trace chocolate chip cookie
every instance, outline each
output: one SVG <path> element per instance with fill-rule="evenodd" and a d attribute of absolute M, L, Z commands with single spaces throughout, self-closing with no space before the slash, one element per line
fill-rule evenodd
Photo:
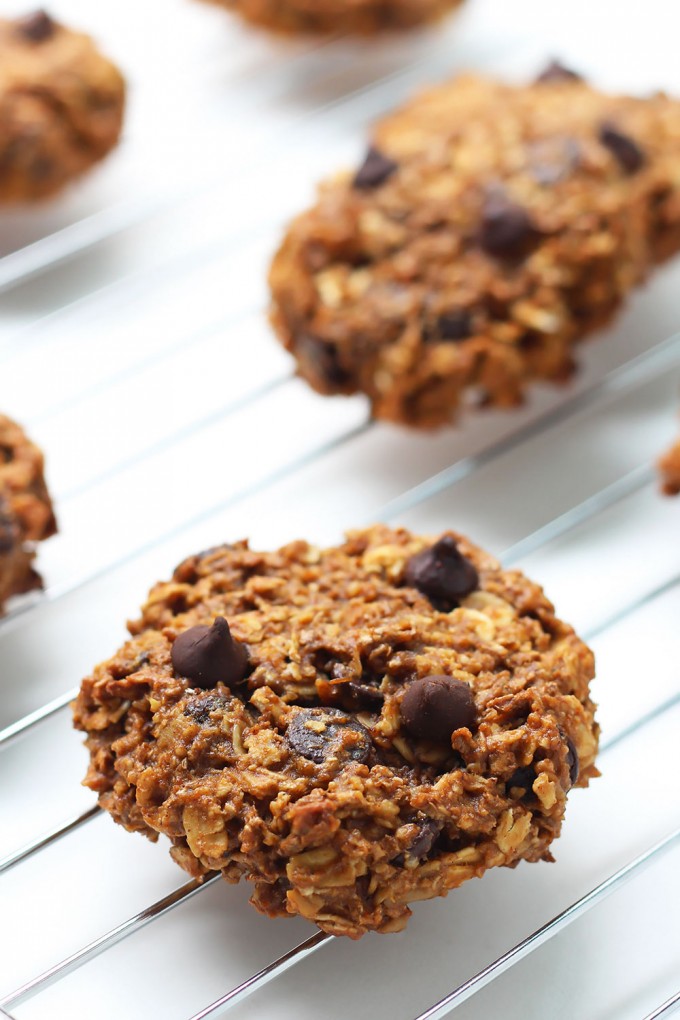
<path fill-rule="evenodd" d="M 408 29 L 439 18 L 460 4 L 463 0 L 212 0 L 238 13 L 251 22 L 282 32 L 294 33 L 351 34 L 372 34 L 384 31 Z"/>
<path fill-rule="evenodd" d="M 468 75 L 423 93 L 377 125 L 365 159 L 355 172 L 339 174 L 321 185 L 317 204 L 292 222 L 271 267 L 272 322 L 282 343 L 294 356 L 300 374 L 321 394 L 367 393 L 375 417 L 420 427 L 439 426 L 453 419 L 462 403 L 515 406 L 531 379 L 565 380 L 572 374 L 574 344 L 609 321 L 652 265 L 680 248 L 680 103 L 663 95 L 642 99 L 605 95 L 588 86 L 576 73 L 554 63 L 531 86 L 515 87 Z"/>
<path fill-rule="evenodd" d="M 659 461 L 659 469 L 661 473 L 663 491 L 668 495 L 677 495 L 680 491 L 680 439 Z"/>
<path fill-rule="evenodd" d="M 253 905 L 270 916 L 301 914 L 328 932 L 357 938 L 368 931 L 395 932 L 406 926 L 411 902 L 444 894 L 491 867 L 551 859 L 550 844 L 559 833 L 569 791 L 594 777 L 598 732 L 588 686 L 593 674 L 593 655 L 569 626 L 559 621 L 541 589 L 517 571 L 504 571 L 496 560 L 453 531 L 433 540 L 379 526 L 350 533 L 340 547 L 320 550 L 300 540 L 271 553 L 252 552 L 245 541 L 212 549 L 182 561 L 169 582 L 155 585 L 123 648 L 85 679 L 74 707 L 76 727 L 86 731 L 91 764 L 85 781 L 117 822 L 154 840 L 163 832 L 172 842 L 171 856 L 194 877 L 220 870 L 229 883 L 245 877 L 254 884 Z"/>
<path fill-rule="evenodd" d="M 41 579 L 32 567 L 35 554 L 34 543 L 52 536 L 56 530 L 56 522 L 43 474 L 43 457 L 41 452 L 26 436 L 18 424 L 0 414 L 0 615 L 3 611 L 5 601 L 12 596 L 40 587 Z"/>
<path fill-rule="evenodd" d="M 118 69 L 98 52 L 90 38 L 60 25 L 42 10 L 15 20 L 0 19 L 0 203 L 31 201 L 53 195 L 107 154 L 117 143 L 121 130 L 124 102 L 124 81 Z"/>

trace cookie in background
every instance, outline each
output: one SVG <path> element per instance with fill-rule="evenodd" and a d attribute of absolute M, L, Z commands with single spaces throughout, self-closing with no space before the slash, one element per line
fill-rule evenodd
<path fill-rule="evenodd" d="M 370 35 L 386 31 L 411 29 L 442 17 L 460 5 L 463 0 L 210 0 L 240 15 L 248 21 L 275 31 L 287 33 L 353 34 Z"/>
<path fill-rule="evenodd" d="M 291 223 L 270 268 L 271 320 L 281 342 L 295 358 L 298 373 L 320 394 L 367 394 L 374 417 L 424 429 L 451 423 L 464 405 L 516 406 L 533 380 L 567 381 L 573 373 L 576 342 L 611 322 L 629 293 L 657 263 L 680 249 L 680 102 L 661 93 L 644 99 L 603 94 L 566 68 L 553 63 L 532 85 L 519 87 L 468 74 L 423 92 L 375 125 L 366 158 L 356 170 L 338 173 L 320 186 L 317 203 Z"/>
<path fill-rule="evenodd" d="M 666 495 L 676 495 L 680 493 L 680 439 L 660 458 L 658 465 L 661 474 L 662 490 Z"/>
<path fill-rule="evenodd" d="M 41 587 L 41 579 L 34 569 L 35 543 L 51 536 L 56 532 L 56 521 L 44 477 L 43 455 L 36 445 L 31 442 L 19 425 L 0 413 L 0 615 L 4 610 L 5 602 L 11 597 Z"/>
<path fill-rule="evenodd" d="M 118 142 L 122 126 L 125 96 L 125 81 L 115 65 L 98 51 L 93 41 L 87 36 L 57 23 L 43 10 L 12 20 L 0 19 L 0 204 L 30 202 L 54 195 L 108 154 Z"/>

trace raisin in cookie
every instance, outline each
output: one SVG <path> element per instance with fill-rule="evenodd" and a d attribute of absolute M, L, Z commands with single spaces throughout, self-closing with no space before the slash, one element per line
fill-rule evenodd
<path fill-rule="evenodd" d="M 677 495 L 680 491 L 680 439 L 659 461 L 659 469 L 661 473 L 663 491 L 669 495 Z"/>
<path fill-rule="evenodd" d="M 7 417 L 0 415 L 0 614 L 8 597 L 40 587 L 40 578 L 33 568 L 35 542 L 48 538 L 57 530 L 51 502 L 44 480 L 42 453 L 26 436 L 20 427 Z"/>
<path fill-rule="evenodd" d="M 395 932 L 405 927 L 411 902 L 442 895 L 493 866 L 551 859 L 550 844 L 559 833 L 569 791 L 593 778 L 598 731 L 588 685 L 593 675 L 593 655 L 569 626 L 557 619 L 542 590 L 517 571 L 504 571 L 492 557 L 451 531 L 435 541 L 379 526 L 350 533 L 342 546 L 320 550 L 300 540 L 271 553 L 252 552 L 244 542 L 212 549 L 181 562 L 170 581 L 154 586 L 126 645 L 85 679 L 75 706 L 75 725 L 86 732 L 91 760 L 86 782 L 116 821 L 155 840 L 160 832 L 171 838 L 173 858 L 194 877 L 219 870 L 230 883 L 245 877 L 254 883 L 253 905 L 268 915 L 300 914 L 327 931 L 356 938 L 368 931 Z"/>
<path fill-rule="evenodd" d="M 60 26 L 43 11 L 14 20 L 0 20 L 0 203 L 31 201 L 52 195 L 103 157 L 115 146 L 120 134 L 124 103 L 124 82 L 117 68 L 98 52 L 89 37 Z"/>
<path fill-rule="evenodd" d="M 237 12 L 250 21 L 276 31 L 296 33 L 340 33 L 371 34 L 383 31 L 408 29 L 439 18 L 460 4 L 463 0 L 211 0 Z"/>
<path fill-rule="evenodd" d="M 438 426 L 452 419 L 462 401 L 508 406 L 519 403 L 528 380 L 563 380 L 572 373 L 574 343 L 609 321 L 652 264 L 680 248 L 680 103 L 662 95 L 639 99 L 600 94 L 567 69 L 554 65 L 529 87 L 514 87 L 468 75 L 425 92 L 377 125 L 366 159 L 355 174 L 343 173 L 322 184 L 316 205 L 293 221 L 271 266 L 272 322 L 284 346 L 295 356 L 299 373 L 321 394 L 366 392 L 376 417 L 416 426 Z"/>

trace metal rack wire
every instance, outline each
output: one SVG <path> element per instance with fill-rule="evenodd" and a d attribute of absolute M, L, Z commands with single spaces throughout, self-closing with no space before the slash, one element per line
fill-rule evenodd
<path fill-rule="evenodd" d="M 565 618 L 575 617 L 583 637 L 597 644 L 626 631 L 662 642 L 668 659 L 675 636 L 643 622 L 677 603 L 680 586 L 676 506 L 657 497 L 652 458 L 661 445 L 680 377 L 680 338 L 672 332 L 674 271 L 638 301 L 626 323 L 585 356 L 586 368 L 571 390 L 538 392 L 524 412 L 475 418 L 453 437 L 413 438 L 367 420 L 361 400 L 325 401 L 306 392 L 270 341 L 260 315 L 262 292 L 249 290 L 244 281 L 260 278 L 279 223 L 294 209 L 322 166 L 335 163 L 358 128 L 423 78 L 440 76 L 451 57 L 443 41 L 434 60 L 425 49 L 399 70 L 390 69 L 297 117 L 281 179 L 292 187 L 264 204 L 253 227 L 243 218 L 223 226 L 236 204 L 225 197 L 235 182 L 185 180 L 183 188 L 102 208 L 0 260 L 0 287 L 18 308 L 47 280 L 74 279 L 73 302 L 58 301 L 40 317 L 2 338 L 0 372 L 13 383 L 17 413 L 52 453 L 64 536 L 40 552 L 48 580 L 44 595 L 19 603 L 0 625 L 0 680 L 7 704 L 0 707 L 0 773 L 9 758 L 28 772 L 44 746 L 64 748 L 74 740 L 62 731 L 73 694 L 73 656 L 55 647 L 56 670 L 48 676 L 41 657 L 25 662 L 32 634 L 62 634 L 65 649 L 81 634 L 73 621 L 123 613 L 172 560 L 221 536 L 252 530 L 271 545 L 299 533 L 334 541 L 342 528 L 382 519 L 426 531 L 453 525 L 543 580 Z M 604 900 L 640 886 L 642 874 L 678 852 L 680 813 L 670 793 L 634 841 L 623 839 L 619 857 L 604 855 L 596 870 L 583 868 L 542 911 L 536 906 L 521 923 L 501 925 L 498 940 L 481 943 L 464 977 L 420 987 L 417 1007 L 369 1002 L 372 1017 L 437 1020 L 469 1004 L 589 912 L 602 913 Z M 204 910 L 222 884 L 215 875 L 175 886 L 151 904 L 91 936 L 67 954 L 50 947 L 51 963 L 20 982 L 2 972 L 1 1016 L 22 1020 L 26 1009 L 126 944 L 136 944 L 143 930 L 156 940 L 164 918 L 182 928 L 179 908 L 191 903 Z M 186 499 L 163 516 L 154 491 L 167 492 L 170 463 L 200 464 L 270 415 L 281 433 L 270 454 L 225 492 L 224 484 L 205 483 L 200 500 Z M 194 1012 L 183 1010 L 192 1020 L 255 1007 L 266 985 L 281 988 L 286 972 L 301 973 L 312 955 L 332 973 L 346 953 L 342 941 L 318 931 L 271 953 L 274 958 Z M 35 866 L 53 875 L 58 846 L 74 856 L 103 813 L 94 805 L 58 816 L 46 833 L 31 817 L 24 828 L 30 839 L 5 840 L 0 880 L 10 902 L 14 877 Z M 677 716 L 680 700 L 676 677 L 668 676 L 616 715 L 610 657 L 605 654 L 606 711 L 602 766 Z M 193 357 L 218 358 L 221 347 L 234 379 L 187 401 L 180 416 L 146 431 L 165 406 L 152 381 L 189 377 Z M 94 323 L 104 322 L 102 339 L 120 356 L 85 366 L 81 377 L 64 378 L 64 393 L 29 390 L 35 358 L 56 373 L 62 357 L 83 364 Z M 155 251 L 82 286 L 83 268 L 96 250 L 114 254 L 140 231 L 161 231 Z M 87 521 L 115 518 L 118 492 L 140 491 L 152 508 L 131 533 L 124 515 L 119 534 L 96 536 Z M 141 378 L 149 385 L 146 417 L 115 444 L 105 441 L 118 409 L 139 398 Z M 250 158 L 251 193 L 259 195 L 270 168 L 261 165 L 281 135 L 275 112 Z M 616 578 L 595 600 L 590 593 L 574 595 L 572 581 L 585 555 Z M 673 1014 L 680 1006 L 680 993 L 666 997 L 678 974 L 647 989 L 645 1020 Z M 117 642 L 113 622 L 86 638 L 82 662 L 89 663 Z M 616 564 L 633 538 L 639 545 L 635 581 L 616 574 Z M 330 479 L 349 487 L 353 514 L 326 491 Z M 218 287 L 227 268 L 244 294 L 230 302 Z M 183 245 L 166 250 L 163 241 L 172 222 L 186 226 Z M 498 47 L 472 47 L 478 64 L 498 63 Z M 0 778 L 0 805 L 7 798 L 6 820 L 17 806 L 9 784 Z M 4 935 L 20 926 L 20 919 L 4 908 L 0 920 Z M 319 69 L 325 54 L 312 50 L 295 58 Z M 30 789 L 32 812 L 42 818 L 41 790 Z M 93 443 L 73 431 L 86 419 L 94 434 Z M 234 347 L 243 334 L 253 349 L 246 355 Z M 516 477 L 499 502 L 489 495 Z M 78 450 L 70 460 L 60 451 L 68 441 Z M 145 1005 L 140 998 L 139 1016 L 149 1016 L 157 1006 Z M 49 1000 L 49 1018 L 65 1015 Z M 302 160 L 304 180 L 290 183 Z M 159 1015 L 176 1015 L 166 1000 Z M 271 999 L 260 1016 L 274 1017 Z M 227 984 L 215 973 L 210 988 Z M 639 326 L 652 309 L 650 329 Z M 272 75 L 289 66 L 282 57 Z"/>

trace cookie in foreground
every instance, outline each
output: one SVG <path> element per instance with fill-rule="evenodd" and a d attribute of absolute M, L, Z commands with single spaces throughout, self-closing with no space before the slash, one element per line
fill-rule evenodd
<path fill-rule="evenodd" d="M 550 845 L 560 831 L 569 791 L 594 777 L 598 732 L 589 691 L 594 656 L 569 626 L 559 621 L 541 589 L 518 572 L 503 570 L 496 560 L 452 531 L 435 540 L 376 525 L 350 534 L 339 548 L 318 549 L 301 540 L 270 553 L 253 552 L 244 541 L 212 549 L 181 562 L 170 581 L 154 586 L 125 646 L 84 680 L 75 707 L 75 725 L 86 732 L 91 764 L 85 781 L 116 821 L 155 840 L 160 832 L 171 838 L 173 858 L 194 877 L 218 870 L 232 883 L 244 877 L 254 883 L 253 905 L 268 915 L 300 914 L 330 933 L 357 938 L 368 931 L 395 932 L 406 926 L 411 902 L 441 895 L 495 866 L 551 859 Z"/>
<path fill-rule="evenodd" d="M 42 453 L 27 437 L 19 425 L 4 415 L 0 415 L 0 615 L 3 611 L 5 602 L 11 597 L 41 587 L 41 579 L 34 569 L 35 543 L 51 536 L 56 530 L 56 522 L 44 478 Z"/>
<path fill-rule="evenodd" d="M 575 343 L 609 322 L 652 265 L 680 247 L 680 103 L 662 94 L 643 99 L 602 94 L 566 68 L 554 64 L 533 84 L 519 88 L 477 76 L 464 76 L 422 93 L 376 125 L 365 160 L 355 172 L 338 174 L 321 185 L 316 204 L 292 222 L 270 268 L 271 320 L 281 341 L 295 358 L 299 374 L 323 394 L 366 393 L 375 417 L 418 427 L 434 427 L 450 422 L 463 404 L 517 405 L 531 380 L 567 380 L 573 372 Z"/>
<path fill-rule="evenodd" d="M 105 156 L 117 143 L 121 131 L 125 90 L 123 78 L 117 68 L 98 51 L 90 38 L 60 25 L 42 10 L 13 20 L 0 19 L 0 203 L 33 201 L 53 195 Z"/>
<path fill-rule="evenodd" d="M 677 495 L 680 491 L 680 439 L 659 460 L 659 469 L 661 476 L 663 492 L 668 495 Z"/>
<path fill-rule="evenodd" d="M 291 33 L 352 34 L 370 35 L 378 32 L 410 29 L 442 17 L 460 4 L 463 0 L 211 0 L 239 14 L 249 21 L 275 31 Z"/>

